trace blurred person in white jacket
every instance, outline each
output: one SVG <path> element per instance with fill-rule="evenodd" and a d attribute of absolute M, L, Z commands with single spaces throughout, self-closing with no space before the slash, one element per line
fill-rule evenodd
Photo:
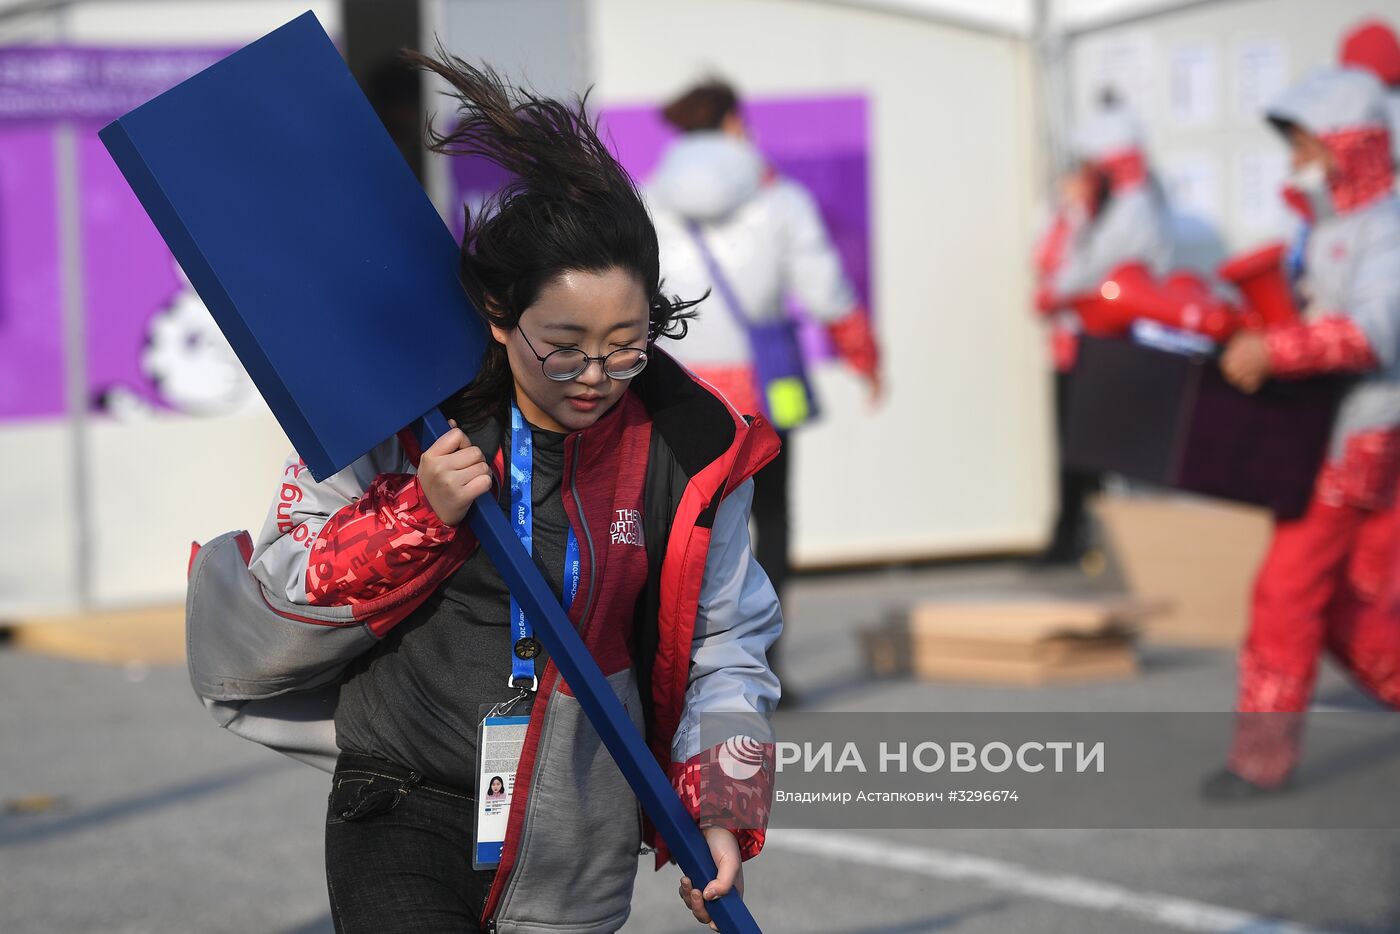
<path fill-rule="evenodd" d="M 1105 279 L 1124 263 L 1142 263 L 1155 278 L 1165 274 L 1175 266 L 1175 225 L 1166 199 L 1150 168 L 1139 121 L 1109 93 L 1104 94 L 1102 108 L 1079 127 L 1071 140 L 1078 167 L 1063 180 L 1058 215 L 1037 246 L 1037 309 L 1050 320 L 1056 381 L 1055 402 L 1058 425 L 1063 433 L 1081 323 L 1072 306 L 1075 298 L 1096 292 Z M 1059 471 L 1059 510 L 1049 544 L 1036 563 L 1048 566 L 1080 563 L 1090 551 L 1090 532 L 1085 500 L 1099 487 L 1098 475 L 1061 464 Z"/>
<path fill-rule="evenodd" d="M 1061 261 L 1050 276 L 1042 303 L 1064 308 L 1076 296 L 1096 290 L 1120 264 L 1142 262 L 1154 276 L 1162 276 L 1174 267 L 1172 220 L 1166 199 L 1145 154 L 1143 130 L 1135 116 L 1111 95 L 1106 95 L 1102 109 L 1076 131 L 1072 145 L 1082 173 L 1080 221 L 1073 229 Z"/>
<path fill-rule="evenodd" d="M 824 325 L 840 358 L 868 383 L 872 405 L 882 394 L 878 345 L 867 314 L 844 271 L 811 192 L 775 171 L 751 141 L 736 92 L 726 83 L 711 79 L 685 92 L 664 108 L 664 117 L 683 134 L 670 145 L 644 191 L 652 212 L 660 247 L 661 270 L 668 290 L 684 295 L 709 295 L 699 306 L 687 338 L 666 347 L 683 364 L 720 391 L 744 414 L 766 413 L 764 398 L 757 381 L 749 334 L 742 318 L 755 325 L 778 323 L 786 313 L 785 298 L 793 295 L 807 314 Z M 757 533 L 756 555 L 781 597 L 789 567 L 789 486 L 791 432 L 783 431 L 783 453 L 756 475 L 752 513 Z M 769 661 L 776 668 L 776 651 L 770 650 Z M 784 702 L 791 702 L 792 693 L 785 687 Z"/>

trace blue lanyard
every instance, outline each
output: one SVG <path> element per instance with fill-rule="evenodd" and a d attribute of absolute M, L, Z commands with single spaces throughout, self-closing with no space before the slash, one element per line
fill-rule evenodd
<path fill-rule="evenodd" d="M 510 491 L 511 517 L 517 536 L 527 553 L 533 554 L 532 535 L 532 508 L 533 436 L 517 405 L 511 402 L 511 434 Z M 515 681 L 530 681 L 534 690 L 538 685 L 534 660 L 541 651 L 540 643 L 533 636 L 532 624 L 512 594 L 510 601 L 510 613 L 515 639 L 512 649 L 512 671 L 508 684 L 514 687 Z M 581 560 L 579 544 L 571 525 L 567 533 L 564 581 L 564 609 L 571 609 L 579 589 L 581 577 Z"/>
<path fill-rule="evenodd" d="M 1284 267 L 1290 281 L 1290 285 L 1295 285 L 1305 272 L 1306 253 L 1312 225 L 1305 223 L 1300 228 L 1285 255 Z"/>

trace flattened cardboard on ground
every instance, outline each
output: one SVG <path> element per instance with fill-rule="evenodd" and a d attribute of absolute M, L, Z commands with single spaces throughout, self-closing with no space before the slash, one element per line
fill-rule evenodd
<path fill-rule="evenodd" d="M 1055 664 L 1092 656 L 1105 648 L 1115 650 L 1125 643 L 1132 645 L 1131 638 L 1122 638 L 1112 633 L 1093 636 L 1066 635 L 1026 641 L 961 639 L 947 639 L 915 636 L 912 642 L 915 653 L 925 658 L 953 658 L 970 660 L 986 660 L 1032 662 Z"/>
<path fill-rule="evenodd" d="M 1131 633 L 1162 607 L 1125 598 L 1105 600 L 1026 599 L 1010 601 L 930 601 L 913 606 L 908 613 L 908 626 L 917 637 L 962 638 L 1000 642 L 1025 642 L 1062 636 L 1091 637 Z"/>
<path fill-rule="evenodd" d="M 875 677 L 913 673 L 920 678 L 960 680 L 1023 685 L 1130 676 L 1138 671 L 1133 645 L 1139 626 L 1161 606 L 1128 600 L 1071 601 L 1053 600 L 930 602 L 917 605 L 879 627 L 860 634 L 866 661 Z"/>
<path fill-rule="evenodd" d="M 1136 657 L 1130 644 L 1084 657 L 1074 656 L 1052 663 L 1014 659 L 977 659 L 942 656 L 921 656 L 916 660 L 917 674 L 924 679 L 938 679 L 1027 686 L 1066 682 L 1121 679 L 1135 676 L 1139 670 Z"/>

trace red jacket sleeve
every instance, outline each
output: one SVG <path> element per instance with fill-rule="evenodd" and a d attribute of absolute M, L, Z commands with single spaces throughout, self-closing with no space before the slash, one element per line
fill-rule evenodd
<path fill-rule="evenodd" d="M 318 605 L 357 605 L 376 600 L 411 580 L 448 551 L 459 535 L 458 528 L 443 524 L 428 502 L 416 475 L 402 474 L 380 474 L 361 498 L 332 514 L 315 540 L 307 567 L 306 588 L 309 602 Z"/>
<path fill-rule="evenodd" d="M 741 860 L 749 860 L 763 849 L 772 801 L 775 764 L 775 747 L 771 744 L 760 744 L 748 753 L 731 751 L 729 744 L 721 744 L 702 751 L 684 763 L 672 765 L 672 784 L 688 811 L 701 827 L 717 826 L 735 833 L 740 849 Z M 752 752 L 753 761 L 747 761 Z"/>
<path fill-rule="evenodd" d="M 858 307 L 843 317 L 827 325 L 827 332 L 835 348 L 846 363 L 860 375 L 867 378 L 873 377 L 879 370 L 879 350 L 868 314 L 864 308 Z"/>
<path fill-rule="evenodd" d="M 1286 378 L 1333 372 L 1362 372 L 1376 368 L 1379 362 L 1365 334 L 1349 317 L 1337 314 L 1269 329 L 1265 334 L 1271 371 L 1273 375 Z"/>

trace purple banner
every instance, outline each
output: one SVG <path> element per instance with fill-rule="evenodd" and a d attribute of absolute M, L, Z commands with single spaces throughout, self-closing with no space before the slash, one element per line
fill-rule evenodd
<path fill-rule="evenodd" d="M 53 132 L 46 126 L 0 128 L 0 419 L 60 415 L 65 409 L 65 376 L 59 259 L 59 241 Z"/>
<path fill-rule="evenodd" d="M 95 133 L 102 125 L 226 55 L 228 49 L 120 49 L 29 48 L 0 50 L 0 420 L 62 416 L 66 411 L 58 189 L 55 142 L 59 124 L 71 124 L 77 136 L 77 178 L 83 263 L 87 372 L 91 407 L 134 418 L 169 409 L 197 414 L 232 411 L 255 402 L 249 380 Z"/>
<path fill-rule="evenodd" d="M 229 54 L 229 49 L 105 49 L 70 47 L 0 47 L 0 120 L 111 119 L 121 115 Z"/>
<path fill-rule="evenodd" d="M 868 106 L 864 96 L 849 95 L 802 98 L 757 99 L 744 102 L 744 113 L 755 142 L 778 172 L 808 188 L 816 199 L 828 229 L 859 298 L 871 308 Z M 626 169 L 641 183 L 649 177 L 676 132 L 663 121 L 658 105 L 605 107 L 600 116 L 600 129 Z M 458 201 L 474 208 L 508 178 L 502 170 L 480 159 L 454 158 L 451 169 Z M 808 326 L 803 332 L 804 346 L 814 357 L 828 356 L 822 330 Z M 462 234 L 461 210 L 451 219 L 455 234 Z"/>

